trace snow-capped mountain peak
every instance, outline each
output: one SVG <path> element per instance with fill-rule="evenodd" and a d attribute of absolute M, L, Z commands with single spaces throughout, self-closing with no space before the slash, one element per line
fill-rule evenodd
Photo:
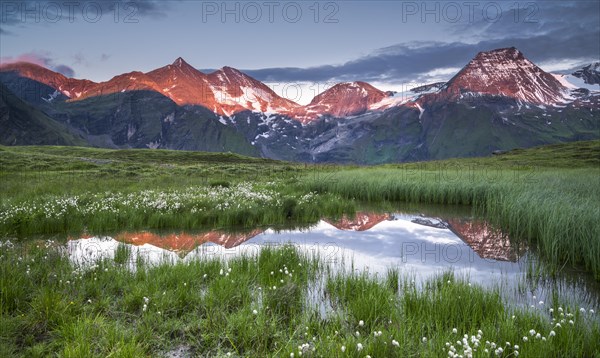
<path fill-rule="evenodd" d="M 536 104 L 547 104 L 551 105 L 565 102 L 569 91 L 552 75 L 544 71 L 526 58 L 517 48 L 511 47 L 478 53 L 459 73 L 450 80 L 443 91 L 445 97 L 458 98 L 470 95 L 481 95 L 500 96 L 512 98 L 522 102 Z"/>
<path fill-rule="evenodd" d="M 181 57 L 178 57 L 172 64 L 172 66 L 181 67 L 185 65 L 188 65 L 186 61 Z"/>
<path fill-rule="evenodd" d="M 376 88 L 368 83 L 359 81 L 347 82 L 337 84 L 325 91 L 314 97 L 308 106 L 306 106 L 304 115 L 306 119 L 312 118 L 322 115 L 329 115 L 337 117 L 351 116 L 361 114 L 369 110 L 371 106 L 382 101 L 385 98 L 389 96 L 389 94 Z"/>

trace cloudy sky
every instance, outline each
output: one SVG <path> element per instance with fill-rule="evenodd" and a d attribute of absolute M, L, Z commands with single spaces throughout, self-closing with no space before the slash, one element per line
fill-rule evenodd
<path fill-rule="evenodd" d="M 2 0 L 0 11 L 0 63 L 24 60 L 37 63 L 73 77 L 104 81 L 118 74 L 135 70 L 148 71 L 172 62 L 180 56 L 196 68 L 207 70 L 228 66 L 235 67 L 267 83 L 286 97 L 303 103 L 335 82 L 360 80 L 370 82 L 384 90 L 402 90 L 415 85 L 447 80 L 480 51 L 514 46 L 547 71 L 567 71 L 593 61 L 600 61 L 600 1 L 370 1 L 210 1 L 188 0 L 156 1 L 150 0 L 42 1 L 18 1 Z M 299 95 L 292 85 L 298 83 L 305 92 Z"/>

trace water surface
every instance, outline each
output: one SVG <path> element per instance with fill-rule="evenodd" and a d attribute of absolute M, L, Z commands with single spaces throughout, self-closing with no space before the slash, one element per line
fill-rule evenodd
<path fill-rule="evenodd" d="M 418 284 L 435 275 L 450 271 L 472 283 L 492 288 L 499 288 L 508 301 L 521 305 L 539 305 L 539 301 L 550 302 L 555 296 L 582 307 L 598 307 L 600 290 L 597 283 L 586 274 L 565 270 L 553 278 L 542 275 L 535 277 L 531 275 L 540 265 L 535 255 L 524 246 L 511 242 L 510 238 L 484 221 L 465 217 L 425 217 L 421 214 L 362 212 L 353 216 L 335 220 L 324 219 L 309 228 L 278 230 L 267 228 L 241 232 L 214 231 L 197 233 L 180 232 L 168 233 L 136 232 L 124 232 L 111 236 L 95 236 L 78 238 L 68 241 L 67 248 L 71 260 L 80 265 L 92 264 L 99 259 L 113 259 L 119 245 L 127 245 L 131 251 L 129 265 L 134 269 L 138 260 L 153 264 L 185 262 L 198 259 L 217 258 L 226 260 L 243 254 L 256 254 L 262 246 L 294 245 L 301 251 L 319 255 L 332 269 L 366 271 L 374 275 L 385 275 L 390 268 L 398 268 L 403 275 L 407 275 Z"/>

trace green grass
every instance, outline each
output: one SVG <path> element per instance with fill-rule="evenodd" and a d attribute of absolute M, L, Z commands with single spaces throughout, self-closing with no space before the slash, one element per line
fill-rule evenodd
<path fill-rule="evenodd" d="M 264 247 L 254 256 L 235 256 L 227 261 L 211 258 L 182 263 L 151 266 L 139 262 L 133 272 L 125 263 L 130 253 L 118 246 L 116 262 L 105 259 L 83 270 L 73 265 L 55 242 L 29 241 L 15 246 L 4 243 L 0 250 L 0 355 L 29 357 L 46 356 L 115 356 L 119 357 L 160 356 L 180 348 L 194 356 L 287 356 L 291 354 L 318 357 L 365 357 L 447 356 L 451 345 L 461 354 L 464 348 L 456 343 L 466 334 L 469 345 L 480 344 L 474 357 L 491 357 L 496 347 L 503 347 L 503 357 L 513 357 L 515 350 L 528 357 L 548 356 L 552 357 L 573 356 L 597 357 L 600 332 L 597 315 L 557 301 L 536 309 L 519 309 L 504 303 L 498 290 L 475 287 L 447 272 L 429 280 L 420 288 L 401 273 L 392 269 L 385 278 L 360 273 L 332 271 L 317 258 L 301 252 L 290 246 L 272 248 Z M 316 288 L 319 293 L 312 300 L 306 299 Z M 532 329 L 541 334 L 538 340 L 528 332 Z M 554 326 L 564 318 L 562 328 Z M 324 314 L 319 307 L 327 307 Z"/>
<path fill-rule="evenodd" d="M 114 150 L 68 147 L 0 147 L 0 236 L 26 237 L 31 235 L 84 231 L 99 233 L 127 229 L 206 229 L 236 226 L 288 225 L 312 223 L 324 216 L 335 216 L 352 212 L 365 205 L 386 206 L 396 202 L 466 205 L 517 239 L 524 240 L 557 269 L 565 265 L 583 267 L 600 280 L 600 203 L 600 141 L 584 141 L 508 152 L 502 155 L 489 157 L 365 167 L 328 165 L 324 166 L 296 164 L 229 154 L 151 150 Z M 239 196 L 240 187 L 251 187 L 250 194 Z"/>
<path fill-rule="evenodd" d="M 497 157 L 481 159 L 461 159 L 446 161 L 363 168 L 341 168 L 323 175 L 326 180 L 307 178 L 302 184 L 306 191 L 339 196 L 343 200 L 375 202 L 400 202 L 439 204 L 466 205 L 472 206 L 477 214 L 484 217 L 507 232 L 516 240 L 525 240 L 545 259 L 559 267 L 566 265 L 580 265 L 600 279 L 600 174 L 600 142 L 594 141 L 514 151 Z M 551 158 L 555 158 L 555 167 L 549 167 Z"/>

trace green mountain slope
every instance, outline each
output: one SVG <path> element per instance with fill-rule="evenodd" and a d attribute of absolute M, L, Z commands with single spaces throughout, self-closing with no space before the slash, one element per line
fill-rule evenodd
<path fill-rule="evenodd" d="M 7 89 L 4 85 L 0 83 L 0 129 L 0 143 L 6 145 L 87 145 L 86 141 L 80 137 L 71 133 L 66 126 L 54 120 L 41 111 L 24 102 Z"/>

